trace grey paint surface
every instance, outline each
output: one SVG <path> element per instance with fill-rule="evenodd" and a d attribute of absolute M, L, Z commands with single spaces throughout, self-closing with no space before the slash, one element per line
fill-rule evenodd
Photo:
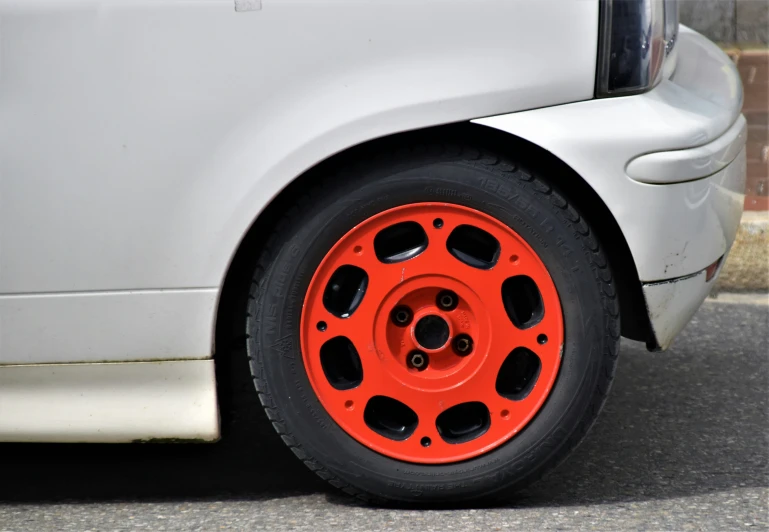
<path fill-rule="evenodd" d="M 639 343 L 626 342 L 623 346 L 616 381 L 604 412 L 582 446 L 558 469 L 501 508 L 439 511 L 410 511 L 366 508 L 328 488 L 293 457 L 258 411 L 248 378 L 234 378 L 231 387 L 235 392 L 226 411 L 225 438 L 219 445 L 157 446 L 0 445 L 0 466 L 5 480 L 0 486 L 0 530 L 16 531 L 119 530 L 406 530 L 421 531 L 488 530 L 765 530 L 769 525 L 769 443 L 767 439 L 769 379 L 769 306 L 750 304 L 767 298 L 725 298 L 720 302 L 707 302 L 668 353 L 647 353 Z M 230 368 L 220 363 L 224 375 L 244 376 L 245 368 L 239 361 Z"/>
<path fill-rule="evenodd" d="M 769 3 L 765 0 L 680 0 L 680 7 L 681 22 L 706 35 L 711 39 L 721 43 L 750 45 L 765 44 L 769 41 Z"/>

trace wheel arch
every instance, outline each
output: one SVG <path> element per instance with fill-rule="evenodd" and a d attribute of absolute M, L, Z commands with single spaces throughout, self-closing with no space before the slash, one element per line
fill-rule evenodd
<path fill-rule="evenodd" d="M 546 175 L 549 183 L 559 190 L 572 203 L 591 226 L 609 259 L 619 296 L 621 320 L 621 334 L 627 338 L 648 343 L 655 342 L 648 315 L 639 274 L 627 240 L 616 219 L 607 205 L 585 178 L 559 157 L 537 144 L 512 133 L 484 125 L 473 123 L 469 124 L 477 128 L 475 138 L 483 139 L 484 144 L 499 153 L 511 155 L 524 162 L 528 167 L 542 175 Z"/>
<path fill-rule="evenodd" d="M 529 168 L 547 176 L 550 183 L 570 199 L 595 231 L 610 261 L 620 299 L 622 335 L 631 339 L 642 341 L 653 339 L 636 266 L 627 242 L 616 220 L 607 206 L 587 181 L 567 164 L 549 151 L 529 141 L 507 132 L 483 125 L 466 122 L 399 133 L 365 142 L 330 156 L 294 179 L 278 194 L 256 218 L 238 245 L 223 281 L 215 317 L 214 338 L 214 353 L 218 354 L 241 348 L 245 343 L 245 334 L 241 318 L 244 314 L 252 275 L 260 254 L 280 216 L 308 184 L 321 175 L 327 174 L 375 152 L 398 145 L 428 144 L 443 141 L 471 143 L 520 160 Z M 227 371 L 225 364 L 218 355 L 217 371 Z"/>

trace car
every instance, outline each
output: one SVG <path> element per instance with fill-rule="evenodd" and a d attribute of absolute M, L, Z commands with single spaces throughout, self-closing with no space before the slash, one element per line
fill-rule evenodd
<path fill-rule="evenodd" d="M 215 442 L 221 437 L 216 368 L 247 355 L 257 395 L 279 436 L 312 471 L 346 493 L 375 504 L 467 504 L 505 499 L 564 459 L 586 435 L 609 393 L 622 337 L 667 349 L 710 292 L 733 242 L 743 209 L 746 166 L 742 87 L 736 68 L 719 47 L 679 22 L 677 0 L 378 0 L 362 1 L 298 0 L 1 0 L 0 16 L 0 442 Z"/>

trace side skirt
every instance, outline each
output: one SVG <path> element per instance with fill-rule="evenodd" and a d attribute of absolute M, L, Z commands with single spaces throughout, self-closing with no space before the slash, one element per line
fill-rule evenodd
<path fill-rule="evenodd" d="M 92 442 L 119 443 L 141 441 L 216 441 L 220 435 L 214 366 L 214 360 L 199 360 L 113 363 L 61 364 L 0 366 L 0 441 L 29 442 Z"/>

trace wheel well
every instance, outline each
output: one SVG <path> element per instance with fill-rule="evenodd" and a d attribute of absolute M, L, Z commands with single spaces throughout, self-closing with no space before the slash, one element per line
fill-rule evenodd
<path fill-rule="evenodd" d="M 328 175 L 337 169 L 394 145 L 428 145 L 436 141 L 479 144 L 486 148 L 519 160 L 523 157 L 526 166 L 548 177 L 549 182 L 569 199 L 593 228 L 607 255 L 614 275 L 620 300 L 622 335 L 631 339 L 645 341 L 653 339 L 637 270 L 627 243 L 622 232 L 612 214 L 594 190 L 570 167 L 551 153 L 536 145 L 508 133 L 472 123 L 462 123 L 402 133 L 370 141 L 341 152 L 320 163 L 297 178 L 282 191 L 257 218 L 242 240 L 226 275 L 218 305 L 215 335 L 215 352 L 222 353 L 243 348 L 245 344 L 244 318 L 251 279 L 260 253 L 280 215 L 289 207 L 305 185 L 320 175 Z M 217 372 L 224 364 L 223 357 L 217 357 Z"/>
<path fill-rule="evenodd" d="M 514 160 L 524 158 L 524 164 L 541 175 L 547 176 L 548 182 L 568 199 L 574 205 L 596 234 L 609 260 L 620 300 L 621 326 L 621 336 L 634 340 L 650 343 L 655 343 L 652 329 L 649 320 L 639 275 L 628 244 L 613 214 L 591 186 L 572 168 L 552 153 L 537 145 L 508 133 L 485 126 L 466 124 L 473 127 L 473 140 L 481 139 L 485 146 L 501 154 L 509 154 Z"/>

